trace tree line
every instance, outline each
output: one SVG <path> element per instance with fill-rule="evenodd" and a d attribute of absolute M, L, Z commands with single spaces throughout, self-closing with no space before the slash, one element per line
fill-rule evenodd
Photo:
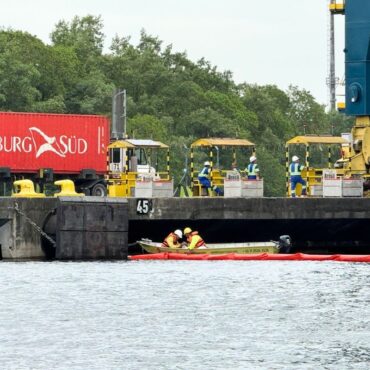
<path fill-rule="evenodd" d="M 231 71 L 221 71 L 204 58 L 194 62 L 189 59 L 185 52 L 174 52 L 171 45 L 163 45 L 162 41 L 142 30 L 138 44 L 134 46 L 129 36 L 115 36 L 110 44 L 109 52 L 103 51 L 104 39 L 102 17 L 88 15 L 84 17 L 75 17 L 70 21 L 59 21 L 50 34 L 51 44 L 46 44 L 36 37 L 26 32 L 9 29 L 0 29 L 0 110 L 5 111 L 111 115 L 112 94 L 116 86 L 127 90 L 128 135 L 138 138 L 151 138 L 172 145 L 172 164 L 176 182 L 182 175 L 185 161 L 186 149 L 195 140 L 202 137 L 232 137 L 245 138 L 256 143 L 258 162 L 265 181 L 265 195 L 270 196 L 282 196 L 285 190 L 285 164 L 284 143 L 290 138 L 299 134 L 338 134 L 349 131 L 353 121 L 335 112 L 326 113 L 325 108 L 316 101 L 309 91 L 291 85 L 286 92 L 273 85 L 260 86 L 246 83 L 236 84 Z M 238 159 L 238 167 L 245 168 L 248 163 L 249 154 L 245 151 Z M 230 167 L 231 159 L 224 154 L 220 160 L 221 166 Z"/>

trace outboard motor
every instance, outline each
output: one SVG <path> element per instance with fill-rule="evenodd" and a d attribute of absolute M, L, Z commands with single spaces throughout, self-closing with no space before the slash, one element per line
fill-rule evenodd
<path fill-rule="evenodd" d="M 279 252 L 282 253 L 290 253 L 292 248 L 291 237 L 288 235 L 283 235 L 279 237 Z"/>

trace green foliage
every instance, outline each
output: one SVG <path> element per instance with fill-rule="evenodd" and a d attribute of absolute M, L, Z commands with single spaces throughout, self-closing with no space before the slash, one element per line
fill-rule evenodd
<path fill-rule="evenodd" d="M 41 94 L 40 92 L 36 87 L 40 75 L 36 68 L 30 64 L 26 64 L 14 59 L 11 54 L 6 52 L 0 56 L 0 109 L 4 110 L 27 111 L 32 109 L 32 103 L 38 100 Z"/>
<path fill-rule="evenodd" d="M 77 16 L 69 23 L 63 20 L 57 23 L 54 30 L 51 34 L 51 40 L 55 46 L 61 46 L 70 47 L 74 49 L 78 57 L 81 62 L 87 61 L 88 59 L 100 56 L 102 54 L 104 39 L 104 35 L 102 31 L 103 25 L 101 18 L 89 15 L 81 18 Z"/>
<path fill-rule="evenodd" d="M 38 64 L 38 69 L 41 75 L 41 78 L 38 87 L 42 95 L 42 100 L 51 99 L 55 99 L 55 97 L 63 97 L 69 91 L 71 91 L 79 79 L 78 70 L 79 63 L 76 55 L 73 49 L 69 47 L 60 46 L 48 47 L 44 51 L 42 60 Z"/>
<path fill-rule="evenodd" d="M 264 145 L 258 152 L 258 156 L 259 166 L 261 169 L 261 176 L 263 177 L 265 186 L 264 195 L 269 197 L 274 196 L 285 196 L 286 189 L 285 165 L 279 157 L 274 156 L 274 153 L 270 151 Z"/>
<path fill-rule="evenodd" d="M 73 88 L 66 95 L 66 105 L 69 112 L 84 114 L 106 114 L 109 110 L 111 106 L 111 98 L 114 85 L 108 81 L 104 75 L 99 71 L 97 70 L 92 72 L 84 78 L 79 80 Z"/>
<path fill-rule="evenodd" d="M 63 96 L 55 96 L 47 100 L 39 101 L 35 102 L 32 106 L 32 110 L 31 108 L 30 111 L 38 112 L 53 113 L 62 113 L 66 112 L 66 108 Z"/>
<path fill-rule="evenodd" d="M 317 103 L 312 95 L 306 90 L 300 90 L 295 86 L 289 86 L 288 94 L 291 103 L 290 116 L 295 123 L 298 131 L 308 134 L 326 134 L 330 133 L 330 125 L 328 117 L 325 113 L 324 106 Z"/>
<path fill-rule="evenodd" d="M 167 136 L 166 127 L 165 123 L 160 120 L 154 116 L 146 114 L 142 115 L 139 114 L 128 120 L 128 124 L 127 131 L 130 137 L 139 138 L 144 138 L 161 141 L 167 141 Z"/>
<path fill-rule="evenodd" d="M 355 119 L 356 118 L 347 116 L 342 113 L 336 112 L 337 111 L 332 111 L 328 113 L 328 118 L 330 123 L 332 127 L 333 135 L 339 135 L 342 133 L 347 133 L 351 132 L 351 130 L 355 123 Z"/>
<path fill-rule="evenodd" d="M 44 47 L 42 42 L 27 33 L 8 30 L 0 32 L 0 109 L 5 110 L 9 110 L 26 111 L 32 109 L 32 103 L 41 97 L 41 92 L 37 89 L 41 76 L 38 70 L 38 63 Z"/>
<path fill-rule="evenodd" d="M 172 156 L 171 165 L 176 182 L 183 176 L 190 144 L 200 137 L 219 137 L 246 138 L 256 144 L 258 163 L 265 181 L 266 196 L 283 196 L 285 192 L 285 155 L 284 144 L 290 138 L 299 134 L 335 133 L 348 132 L 353 124 L 353 120 L 334 112 L 327 114 L 308 91 L 292 86 L 286 92 L 273 85 L 260 86 L 247 84 L 236 85 L 230 71 L 221 72 L 207 60 L 190 61 L 185 52 L 174 52 L 171 45 L 163 45 L 162 41 L 142 30 L 138 44 L 132 44 L 129 36 L 115 36 L 111 43 L 109 53 L 103 53 L 103 23 L 100 17 L 88 15 L 84 17 L 74 17 L 71 22 L 59 21 L 51 33 L 52 45 L 46 45 L 37 38 L 25 32 L 10 30 L 0 30 L 0 110 L 16 111 L 50 112 L 111 115 L 111 95 L 116 87 L 127 90 L 128 124 L 128 134 L 137 138 L 152 138 L 171 145 Z M 220 149 L 219 157 L 221 169 L 229 169 L 232 159 L 232 153 Z M 237 154 L 239 169 L 245 169 L 251 153 L 246 150 Z M 197 154 L 196 162 L 199 167 L 208 156 L 204 150 Z"/>

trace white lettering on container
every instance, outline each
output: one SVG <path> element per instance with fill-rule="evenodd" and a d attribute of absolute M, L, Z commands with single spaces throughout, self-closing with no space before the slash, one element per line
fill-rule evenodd
<path fill-rule="evenodd" d="M 61 157 L 65 157 L 69 155 L 84 155 L 88 150 L 88 143 L 86 139 L 75 135 L 67 136 L 69 135 L 49 136 L 40 129 L 36 127 L 29 128 L 31 136 L 10 136 L 0 135 L 0 152 L 13 153 L 29 153 L 34 152 L 36 158 L 37 158 L 48 152 L 52 152 Z"/>

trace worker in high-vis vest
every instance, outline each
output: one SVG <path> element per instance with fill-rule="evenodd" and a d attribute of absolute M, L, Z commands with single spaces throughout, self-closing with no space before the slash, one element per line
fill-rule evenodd
<path fill-rule="evenodd" d="M 206 244 L 202 238 L 198 233 L 197 231 L 191 231 L 193 230 L 189 227 L 186 227 L 184 230 L 184 234 L 187 240 L 188 248 L 190 250 L 194 249 L 195 248 L 206 248 Z"/>
<path fill-rule="evenodd" d="M 211 188 L 211 184 L 210 177 L 211 171 L 210 162 L 206 161 L 205 163 L 204 161 L 204 168 L 200 171 L 198 175 L 198 179 L 201 185 L 208 189 Z M 218 188 L 217 186 L 213 186 L 213 189 L 217 195 L 221 196 L 224 194 L 223 193 L 222 189 Z"/>
<path fill-rule="evenodd" d="M 246 169 L 247 177 L 250 180 L 257 180 L 259 176 L 259 170 L 257 162 L 256 164 L 257 159 L 255 156 L 251 156 L 250 158 L 250 162 Z"/>
<path fill-rule="evenodd" d="M 289 171 L 291 188 L 291 197 L 296 197 L 296 186 L 298 183 L 302 185 L 302 196 L 306 196 L 306 181 L 302 179 L 301 173 L 304 168 L 304 166 L 299 163 L 299 157 L 295 156 L 292 157 L 292 162 L 289 167 Z"/>
<path fill-rule="evenodd" d="M 183 235 L 181 230 L 175 230 L 175 231 L 170 233 L 164 240 L 162 244 L 162 247 L 175 248 L 181 248 L 181 246 L 180 239 L 181 239 Z"/>

